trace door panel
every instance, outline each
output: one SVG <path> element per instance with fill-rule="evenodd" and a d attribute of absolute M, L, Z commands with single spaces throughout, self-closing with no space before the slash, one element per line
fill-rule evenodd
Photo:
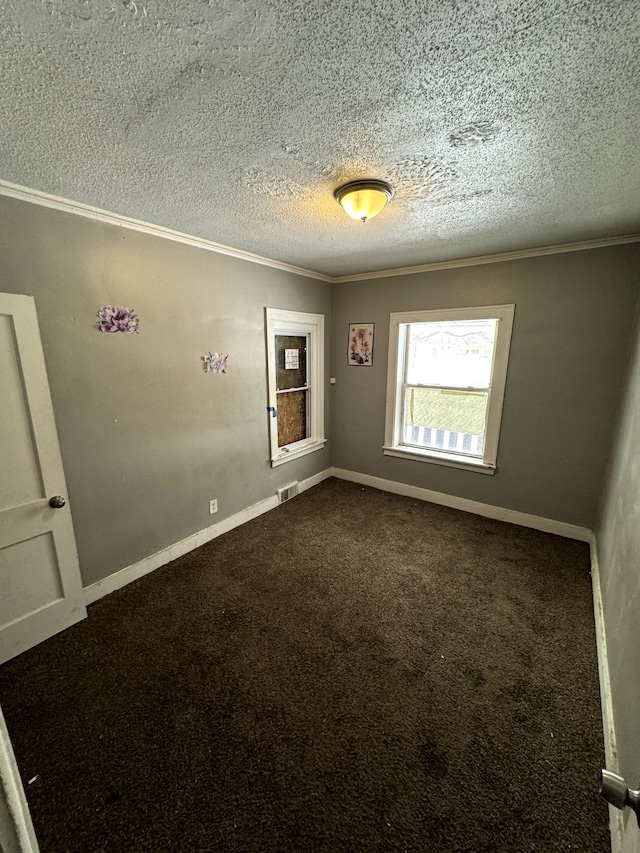
<path fill-rule="evenodd" d="M 31 438 L 31 428 L 25 398 L 20 367 L 17 357 L 17 345 L 11 316 L 3 315 L 0 319 L 0 399 L 2 403 L 2 415 L 0 415 L 0 447 L 2 451 L 2 476 L 0 480 L 0 510 L 26 503 L 42 496 L 42 488 L 36 456 Z"/>
<path fill-rule="evenodd" d="M 6 624 L 15 619 L 23 618 L 63 598 L 63 591 L 52 533 L 48 532 L 4 548 L 0 552 L 0 624 Z"/>
<path fill-rule="evenodd" d="M 86 613 L 69 505 L 39 333 L 34 300 L 30 297 L 0 293 L 0 451 L 2 455 L 2 476 L 0 480 L 0 663 L 5 661 L 82 619 Z M 57 510 L 48 505 L 53 495 L 63 495 L 66 504 Z"/>

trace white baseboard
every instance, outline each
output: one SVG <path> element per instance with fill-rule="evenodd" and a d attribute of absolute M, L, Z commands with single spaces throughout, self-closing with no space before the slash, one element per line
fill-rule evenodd
<path fill-rule="evenodd" d="M 596 538 L 595 532 L 590 542 L 592 586 L 601 700 L 601 709 L 603 724 L 606 769 L 617 773 L 619 769 L 618 755 L 613 710 L 604 618 Z M 610 805 L 609 812 L 612 853 L 631 853 L 640 849 L 631 839 L 631 833 L 625 833 L 625 817 L 635 823 L 635 818 Z"/>
<path fill-rule="evenodd" d="M 581 541 L 590 542 L 592 537 L 592 531 L 586 528 L 571 524 L 487 504 L 418 487 L 339 468 L 333 468 L 333 476 L 382 490 L 430 502 L 497 520 L 515 524 Z"/>
<path fill-rule="evenodd" d="M 300 493 L 317 485 L 321 482 L 333 476 L 333 468 L 328 468 L 304 480 L 299 482 L 299 491 Z"/>
<path fill-rule="evenodd" d="M 278 506 L 278 497 L 274 495 L 255 504 L 162 550 L 151 555 L 85 588 L 84 591 L 86 604 L 89 605 L 116 590 L 191 551 L 227 532 Z M 299 482 L 299 492 L 303 492 L 332 476 L 332 469 L 330 468 Z"/>
<path fill-rule="evenodd" d="M 596 635 L 600 683 L 602 712 L 604 727 L 605 757 L 608 769 L 617 768 L 618 760 L 612 706 L 612 702 L 605 630 L 602 598 L 601 593 L 599 569 L 595 533 L 590 543 L 592 584 Z"/>

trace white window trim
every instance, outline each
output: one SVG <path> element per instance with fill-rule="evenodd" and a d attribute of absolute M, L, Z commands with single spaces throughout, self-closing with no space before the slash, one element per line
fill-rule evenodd
<path fill-rule="evenodd" d="M 389 349 L 385 425 L 385 438 L 383 449 L 385 455 L 433 463 L 492 475 L 496 470 L 497 454 L 515 305 L 495 305 L 464 308 L 394 313 L 390 315 Z M 445 451 L 410 447 L 402 443 L 402 397 L 401 390 L 404 378 L 405 346 L 405 336 L 401 333 L 406 324 L 437 321 L 498 319 L 495 353 L 490 382 L 487 423 L 485 433 L 482 459 L 460 454 L 449 454 Z"/>
<path fill-rule="evenodd" d="M 313 452 L 322 448 L 326 442 L 324 431 L 324 315 L 314 314 L 270 308 L 266 308 L 267 361 L 268 365 L 268 408 L 271 456 L 271 466 L 275 467 Z M 310 436 L 302 440 L 283 447 L 278 448 L 277 419 L 277 408 L 275 338 L 275 334 L 305 334 L 309 336 L 309 345 L 307 355 L 307 379 L 309 390 L 310 415 L 309 420 Z"/>

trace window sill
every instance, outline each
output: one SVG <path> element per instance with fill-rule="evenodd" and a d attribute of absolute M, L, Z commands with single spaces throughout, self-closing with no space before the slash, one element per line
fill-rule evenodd
<path fill-rule="evenodd" d="M 383 446 L 384 455 L 438 464 L 463 470 L 492 475 L 495 473 L 495 466 L 472 457 L 457 456 L 430 450 L 421 450 L 417 448 L 407 448 L 400 446 Z"/>
<path fill-rule="evenodd" d="M 323 448 L 327 439 L 320 439 L 302 447 L 291 449 L 287 451 L 280 447 L 278 454 L 271 461 L 271 466 L 276 467 L 292 460 L 296 459 Z"/>

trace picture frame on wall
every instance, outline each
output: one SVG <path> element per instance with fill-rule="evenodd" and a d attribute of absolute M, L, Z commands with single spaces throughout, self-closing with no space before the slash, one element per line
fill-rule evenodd
<path fill-rule="evenodd" d="M 374 323 L 350 323 L 349 328 L 348 355 L 348 364 L 352 366 L 366 367 L 372 366 L 373 358 L 374 332 Z"/>

